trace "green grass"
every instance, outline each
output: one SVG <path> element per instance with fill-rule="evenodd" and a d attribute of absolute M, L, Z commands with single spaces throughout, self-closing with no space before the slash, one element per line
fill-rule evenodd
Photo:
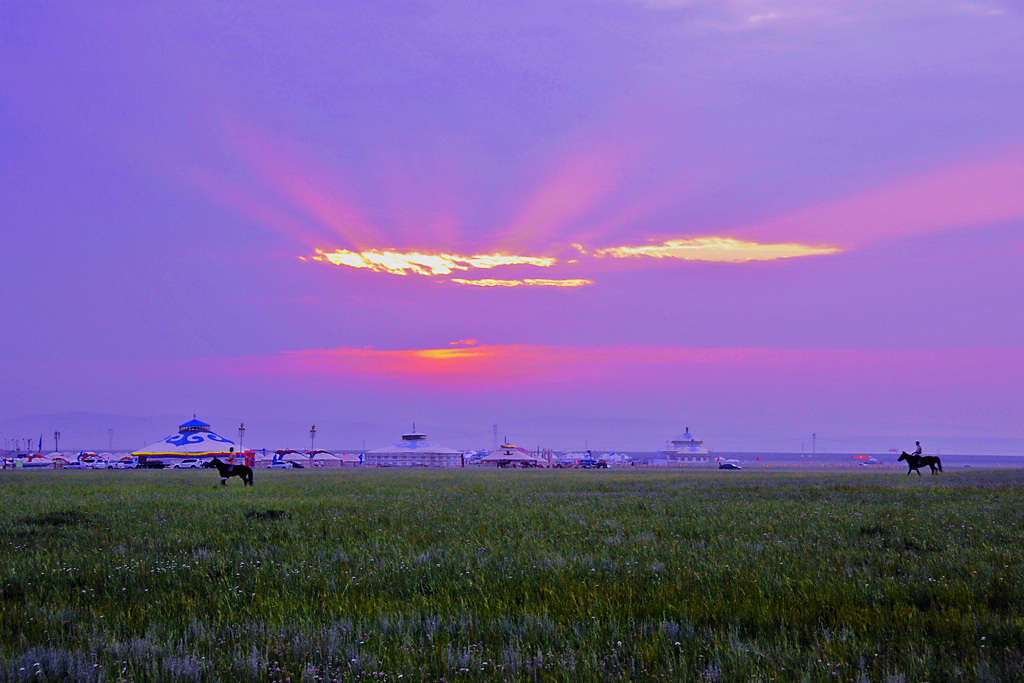
<path fill-rule="evenodd" d="M 254 488 L 222 487 L 213 472 L 17 472 L 0 475 L 0 678 L 11 680 L 426 680 L 639 679 L 747 681 L 875 681 L 1020 680 L 1024 677 L 1024 471 L 976 471 L 921 478 L 888 472 L 440 471 L 369 470 L 260 472 Z"/>

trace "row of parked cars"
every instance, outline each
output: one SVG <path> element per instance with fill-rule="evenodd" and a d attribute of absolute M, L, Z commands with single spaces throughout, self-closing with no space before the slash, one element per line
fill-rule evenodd
<path fill-rule="evenodd" d="M 169 465 L 161 461 L 148 461 L 140 464 L 135 458 L 127 458 L 119 460 L 109 460 L 88 457 L 78 461 L 73 461 L 62 465 L 60 469 L 161 469 L 168 467 L 175 469 L 194 469 L 204 467 L 204 461 L 197 458 L 187 458 L 173 464 Z"/>
<path fill-rule="evenodd" d="M 147 461 L 146 463 L 138 465 L 138 467 L 161 469 L 163 468 L 180 469 L 188 469 L 205 468 L 207 460 L 199 458 L 186 458 L 169 465 L 161 461 Z M 300 463 L 289 461 L 279 461 L 266 466 L 270 469 L 289 469 L 293 468 L 302 469 L 305 467 Z"/>

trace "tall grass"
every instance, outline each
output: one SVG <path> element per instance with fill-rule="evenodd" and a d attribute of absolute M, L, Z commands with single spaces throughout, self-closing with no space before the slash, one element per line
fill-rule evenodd
<path fill-rule="evenodd" d="M 0 477 L 0 677 L 13 680 L 325 680 L 363 678 L 371 680 L 588 679 L 938 681 L 1024 679 L 1024 471 L 969 472 L 922 478 L 875 472 L 830 473 L 601 471 L 442 471 L 348 470 L 329 472 L 258 472 L 255 488 L 223 487 L 210 472 L 16 472 Z"/>

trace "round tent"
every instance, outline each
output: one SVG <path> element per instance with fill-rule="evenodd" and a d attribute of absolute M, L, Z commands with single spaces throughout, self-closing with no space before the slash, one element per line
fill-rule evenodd
<path fill-rule="evenodd" d="M 211 431 L 210 425 L 195 418 L 179 426 L 179 432 L 151 445 L 131 453 L 143 462 L 148 458 L 173 458 L 227 456 L 233 451 L 238 452 L 236 443 Z"/>
<path fill-rule="evenodd" d="M 425 434 L 418 432 L 414 428 L 413 432 L 403 434 L 401 442 L 366 452 L 364 458 L 364 465 L 383 467 L 463 467 L 462 452 L 428 441 Z"/>

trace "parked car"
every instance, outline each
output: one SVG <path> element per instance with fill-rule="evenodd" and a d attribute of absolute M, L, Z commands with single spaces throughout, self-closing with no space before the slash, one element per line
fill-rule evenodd
<path fill-rule="evenodd" d="M 719 464 L 719 469 L 732 470 L 742 470 L 743 468 L 739 464 L 724 462 Z"/>
<path fill-rule="evenodd" d="M 162 469 L 166 467 L 166 465 L 163 461 L 153 460 L 148 460 L 144 463 L 139 463 L 138 468 L 154 469 Z"/>
<path fill-rule="evenodd" d="M 186 458 L 172 465 L 172 469 L 194 469 L 204 467 L 204 462 L 196 458 Z"/>
<path fill-rule="evenodd" d="M 288 469 L 293 468 L 302 469 L 305 467 L 301 464 L 296 462 L 290 461 L 278 461 L 268 466 L 268 468 L 273 469 Z"/>
<path fill-rule="evenodd" d="M 137 469 L 138 466 L 136 462 L 132 460 L 123 460 L 114 463 L 114 468 L 119 469 Z"/>
<path fill-rule="evenodd" d="M 77 469 L 79 470 L 88 468 L 80 462 L 71 462 L 67 464 L 63 465 L 62 469 Z"/>

